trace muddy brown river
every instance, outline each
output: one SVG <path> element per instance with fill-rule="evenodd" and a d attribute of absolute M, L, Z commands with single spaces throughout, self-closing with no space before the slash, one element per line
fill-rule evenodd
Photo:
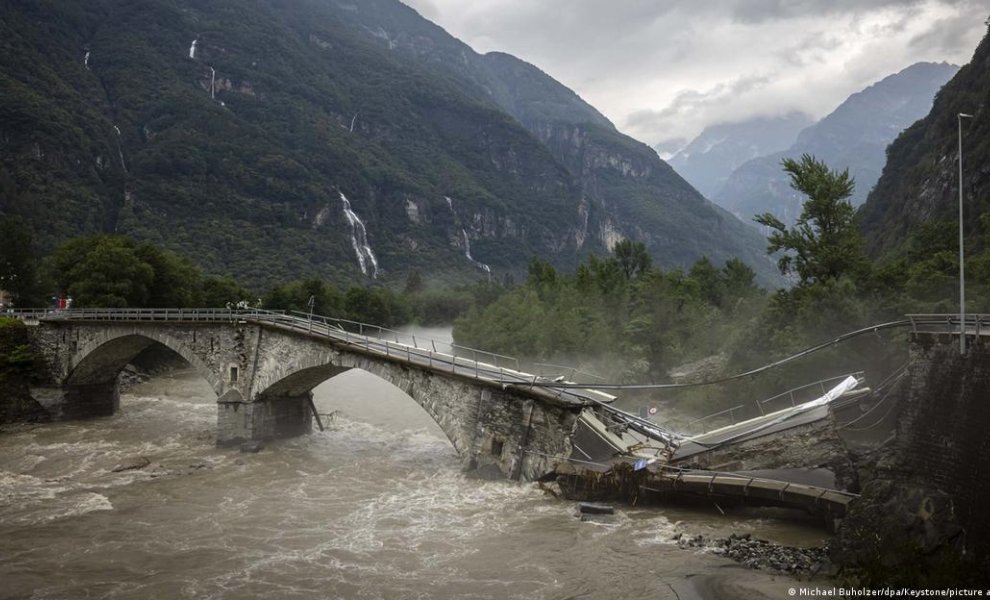
<path fill-rule="evenodd" d="M 792 545 L 817 545 L 827 534 L 808 524 L 748 513 L 721 515 L 716 510 L 620 507 L 615 517 L 603 522 L 581 522 L 574 503 L 547 496 L 533 484 L 482 482 L 465 477 L 452 447 L 421 408 L 398 390 L 369 374 L 351 371 L 325 383 L 315 391 L 320 413 L 336 413 L 325 432 L 270 444 L 257 455 L 214 447 L 215 396 L 207 383 L 190 371 L 179 371 L 133 387 L 123 397 L 118 415 L 89 421 L 13 427 L 0 434 L 0 598 L 61 599 L 108 598 L 122 599 L 523 598 L 527 599 L 608 598 L 622 599 L 785 598 L 794 580 L 747 570 L 728 559 L 694 549 L 680 549 L 671 539 L 675 533 L 722 535 L 742 532 Z"/>

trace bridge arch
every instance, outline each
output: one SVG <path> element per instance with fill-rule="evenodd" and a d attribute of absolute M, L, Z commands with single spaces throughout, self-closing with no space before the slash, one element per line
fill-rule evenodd
<path fill-rule="evenodd" d="M 224 383 L 219 373 L 207 366 L 203 360 L 178 339 L 168 334 L 167 330 L 148 328 L 140 331 L 123 331 L 105 330 L 102 334 L 94 336 L 75 352 L 70 361 L 68 374 L 65 380 L 65 385 L 76 386 L 86 386 L 112 384 L 121 371 L 143 351 L 154 344 L 158 343 L 179 355 L 195 369 L 210 385 L 219 396 L 224 390 Z"/>
<path fill-rule="evenodd" d="M 265 377 L 269 384 L 256 396 L 259 401 L 271 401 L 310 397 L 314 388 L 340 374 L 353 369 L 361 370 L 387 382 L 407 395 L 422 408 L 439 427 L 462 459 L 467 458 L 474 438 L 477 409 L 482 399 L 491 398 L 491 391 L 474 383 L 469 383 L 450 378 L 435 377 L 421 370 L 405 365 L 370 359 L 362 355 L 343 352 L 329 354 L 321 353 L 306 353 L 292 361 L 273 364 Z"/>

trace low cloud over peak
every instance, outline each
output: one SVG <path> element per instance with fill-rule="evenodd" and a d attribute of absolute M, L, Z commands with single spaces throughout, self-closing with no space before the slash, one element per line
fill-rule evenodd
<path fill-rule="evenodd" d="M 481 52 L 501 50 L 533 63 L 571 88 L 610 118 L 621 130 L 651 145 L 659 141 L 693 137 L 709 124 L 801 111 L 821 118 L 852 93 L 917 61 L 967 63 L 986 30 L 984 22 L 990 11 L 983 0 L 717 0 L 702 2 L 683 0 L 654 3 L 627 0 L 605 3 L 595 0 L 481 0 L 467 4 L 458 0 L 405 0 L 414 8 Z"/>

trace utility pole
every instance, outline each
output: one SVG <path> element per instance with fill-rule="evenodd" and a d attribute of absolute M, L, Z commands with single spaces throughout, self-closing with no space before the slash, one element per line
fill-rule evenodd
<path fill-rule="evenodd" d="M 957 113 L 958 131 L 958 153 L 959 175 L 959 275 L 960 319 L 960 355 L 966 355 L 965 295 L 964 243 L 963 232 L 963 163 L 962 140 L 962 118 L 972 118 L 971 114 Z"/>

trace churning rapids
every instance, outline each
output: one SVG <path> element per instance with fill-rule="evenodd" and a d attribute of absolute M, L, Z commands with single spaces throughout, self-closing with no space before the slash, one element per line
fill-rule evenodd
<path fill-rule="evenodd" d="M 93 421 L 15 427 L 0 435 L 0 598 L 71 599 L 83 598 L 195 599 L 450 598 L 783 598 L 795 581 L 747 570 L 725 558 L 694 549 L 679 549 L 670 537 L 677 532 L 712 535 L 746 532 L 783 543 L 815 545 L 825 537 L 820 530 L 767 517 L 720 516 L 716 511 L 624 508 L 609 522 L 583 522 L 576 518 L 575 504 L 547 496 L 533 484 L 476 481 L 464 476 L 452 447 L 422 409 L 396 389 L 366 373 L 351 371 L 323 384 L 315 393 L 320 412 L 337 412 L 325 432 L 271 444 L 257 455 L 214 447 L 215 397 L 206 383 L 190 371 L 179 371 L 135 386 L 123 395 L 118 415 Z"/>

